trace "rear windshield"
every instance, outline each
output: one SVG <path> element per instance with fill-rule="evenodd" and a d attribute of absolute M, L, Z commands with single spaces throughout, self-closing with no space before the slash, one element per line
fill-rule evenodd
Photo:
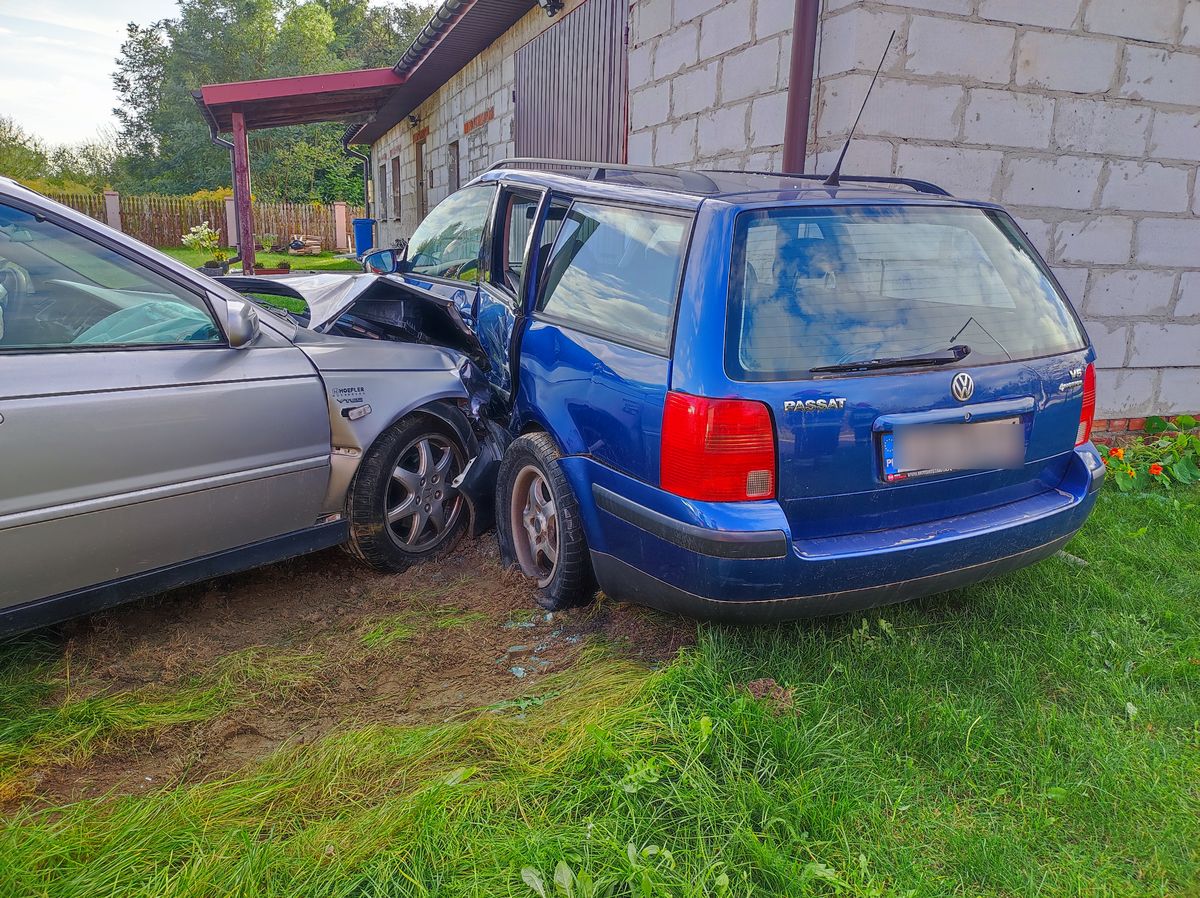
<path fill-rule="evenodd" d="M 741 213 L 736 220 L 725 363 L 730 376 L 745 380 L 803 379 L 815 368 L 949 351 L 950 347 L 971 347 L 958 364 L 969 365 L 1033 358 L 1082 349 L 1087 344 L 1073 313 L 1053 285 L 1043 265 L 1008 216 L 991 210 L 922 206 L 843 206 L 765 209 Z"/>

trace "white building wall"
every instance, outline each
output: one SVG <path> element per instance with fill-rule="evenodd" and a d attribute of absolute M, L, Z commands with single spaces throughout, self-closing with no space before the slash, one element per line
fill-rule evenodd
<path fill-rule="evenodd" d="M 629 42 L 629 163 L 671 165 L 702 164 L 711 167 L 776 168 L 780 165 L 795 0 L 631 0 Z"/>
<path fill-rule="evenodd" d="M 1012 210 L 1051 264 L 1086 322 L 1099 356 L 1101 418 L 1200 410 L 1200 194 L 1196 185 L 1200 150 L 1200 0 L 840 0 L 823 0 L 807 168 L 823 172 L 832 165 L 892 29 L 898 34 L 846 160 L 847 173 L 896 174 L 936 181 L 957 195 L 999 201 Z M 777 169 L 781 163 L 794 0 L 631 0 L 628 46 L 629 162 L 646 164 Z M 398 152 L 403 162 L 404 208 L 381 227 L 384 246 L 416 227 L 412 133 L 428 126 L 429 207 L 446 195 L 447 145 L 459 140 L 463 183 L 513 149 L 513 52 L 555 21 L 535 9 L 418 109 L 419 125 L 398 124 L 376 144 L 372 170 Z M 491 109 L 494 119 L 465 135 L 463 124 Z"/>
<path fill-rule="evenodd" d="M 1195 410 L 1200 407 L 1200 206 L 1196 171 L 1200 156 L 1200 1 L 1180 0 L 907 0 L 901 3 L 825 0 L 821 13 L 808 171 L 823 171 L 832 166 L 893 28 L 897 36 L 846 160 L 846 171 L 930 179 L 958 195 L 1001 202 L 1013 211 L 1059 275 L 1095 341 L 1099 358 L 1100 416 L 1110 418 Z M 633 0 L 630 42 L 630 162 L 778 169 L 781 160 L 794 0 Z"/>

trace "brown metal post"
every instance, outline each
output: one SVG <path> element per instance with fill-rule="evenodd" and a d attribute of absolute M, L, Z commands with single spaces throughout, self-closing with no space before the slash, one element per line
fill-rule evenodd
<path fill-rule="evenodd" d="M 796 0 L 785 125 L 782 168 L 785 172 L 804 173 L 816 52 L 820 0 Z"/>
<path fill-rule="evenodd" d="M 238 227 L 238 247 L 241 257 L 244 274 L 253 275 L 255 271 L 254 231 L 252 212 L 251 187 L 247 135 L 243 112 L 235 111 L 230 114 L 232 120 L 234 185 L 233 185 Z"/>

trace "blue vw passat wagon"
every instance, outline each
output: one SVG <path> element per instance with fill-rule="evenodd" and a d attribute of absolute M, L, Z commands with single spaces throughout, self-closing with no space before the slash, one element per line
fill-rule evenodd
<path fill-rule="evenodd" d="M 691 614 L 742 620 L 767 620 L 846 611 L 949 589 L 1030 564 L 1055 552 L 1083 525 L 1105 467 L 1089 440 L 1095 397 L 1092 348 L 1061 287 L 1008 213 L 993 204 L 956 199 L 924 181 L 846 177 L 834 188 L 811 176 L 737 172 L 698 172 L 513 159 L 499 165 L 434 209 L 403 251 L 369 256 L 370 265 L 416 292 L 454 299 L 475 336 L 494 398 L 491 417 L 510 439 L 497 471 L 496 516 L 503 555 L 537 583 L 540 602 L 553 609 L 590 600 L 598 587 L 610 596 Z"/>

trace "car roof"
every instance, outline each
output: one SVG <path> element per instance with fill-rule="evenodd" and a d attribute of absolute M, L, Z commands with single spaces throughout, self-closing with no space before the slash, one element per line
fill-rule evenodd
<path fill-rule="evenodd" d="M 826 186 L 822 176 L 753 171 L 674 169 L 546 159 L 503 159 L 475 181 L 498 181 L 546 188 L 576 196 L 614 199 L 691 210 L 710 199 L 735 205 L 806 204 L 818 205 L 880 203 L 926 204 L 995 207 L 992 203 L 957 198 L 933 184 L 912 179 L 883 176 L 843 175 L 838 186 Z"/>

